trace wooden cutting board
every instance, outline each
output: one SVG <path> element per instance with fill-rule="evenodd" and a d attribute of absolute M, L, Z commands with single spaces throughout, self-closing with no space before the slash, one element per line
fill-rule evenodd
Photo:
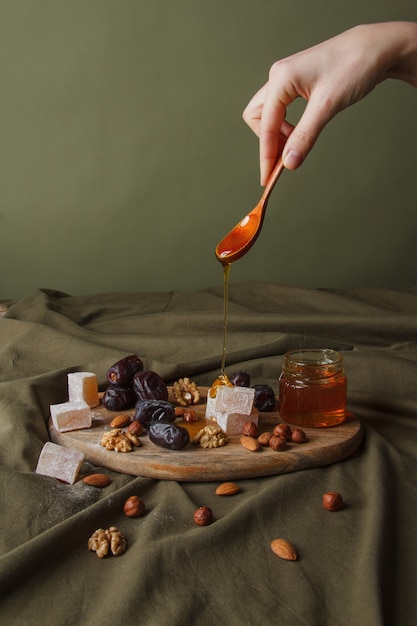
<path fill-rule="evenodd" d="M 100 443 L 103 432 L 110 429 L 110 423 L 117 413 L 110 412 L 101 405 L 93 410 L 94 418 L 92 428 L 61 433 L 54 428 L 51 419 L 48 424 L 51 440 L 55 443 L 81 451 L 85 455 L 85 460 L 98 466 L 132 475 L 169 480 L 197 482 L 234 480 L 287 473 L 331 464 L 346 458 L 354 453 L 362 440 L 362 428 L 359 420 L 352 415 L 341 425 L 330 428 L 304 429 L 309 440 L 303 444 L 290 443 L 287 450 L 279 452 L 266 447 L 257 452 L 247 451 L 240 443 L 240 435 L 231 436 L 228 443 L 222 448 L 204 449 L 192 442 L 180 451 L 167 450 L 152 443 L 146 434 L 141 437 L 142 446 L 128 453 L 124 453 L 106 450 Z M 267 413 L 261 413 L 259 421 L 260 431 L 272 430 L 275 425 L 282 421 L 277 411 Z M 202 403 L 193 407 L 204 420 L 207 388 L 200 388 Z M 122 412 L 133 415 L 134 410 Z M 178 424 L 183 425 L 179 417 Z"/>

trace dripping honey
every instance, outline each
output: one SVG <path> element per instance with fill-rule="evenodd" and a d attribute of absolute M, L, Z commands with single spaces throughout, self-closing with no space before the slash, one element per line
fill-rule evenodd
<path fill-rule="evenodd" d="M 221 386 L 233 386 L 226 374 L 225 369 L 226 363 L 227 341 L 228 301 L 228 295 L 229 277 L 231 265 L 230 263 L 222 264 L 223 268 L 224 280 L 223 307 L 223 333 L 222 354 L 220 375 L 219 375 L 210 388 L 209 393 L 212 398 L 216 397 L 217 389 Z"/>
<path fill-rule="evenodd" d="M 228 300 L 229 280 L 231 265 L 232 264 L 228 263 L 223 265 L 224 286 L 223 301 L 223 343 L 222 350 L 221 373 L 224 377 L 225 375 L 226 354 L 227 348 L 227 332 L 228 310 Z"/>

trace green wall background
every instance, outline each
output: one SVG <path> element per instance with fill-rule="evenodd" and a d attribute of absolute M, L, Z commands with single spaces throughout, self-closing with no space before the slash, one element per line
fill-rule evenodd
<path fill-rule="evenodd" d="M 0 5 L 0 74 L 1 96 L 0 187 L 0 298 L 18 298 L 37 288 L 55 289 L 76 295 L 97 292 L 185 289 L 199 289 L 222 283 L 221 267 L 214 257 L 215 244 L 259 201 L 258 141 L 240 118 L 247 101 L 266 80 L 273 61 L 316 43 L 358 23 L 396 19 L 417 19 L 416 0 L 352 0 L 346 4 L 327 0 L 39 0 L 1 0 Z M 300 170 L 283 174 L 271 198 L 263 233 L 250 253 L 233 267 L 231 281 L 264 280 L 309 287 L 388 286 L 417 282 L 416 158 L 417 154 L 417 91 L 404 84 L 392 80 L 379 86 L 368 98 L 338 116 L 324 131 L 316 147 Z M 289 117 L 294 122 L 301 112 L 301 101 L 291 108 Z"/>

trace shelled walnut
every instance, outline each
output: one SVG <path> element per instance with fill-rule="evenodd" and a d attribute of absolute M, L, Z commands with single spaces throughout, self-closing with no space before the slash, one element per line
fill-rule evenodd
<path fill-rule="evenodd" d="M 118 556 L 124 553 L 126 549 L 127 543 L 121 532 L 114 526 L 112 526 L 108 529 L 99 529 L 94 532 L 89 539 L 87 545 L 89 550 L 95 552 L 99 558 L 104 558 L 110 553 L 115 556 Z"/>
<path fill-rule="evenodd" d="M 216 448 L 224 446 L 228 442 L 227 437 L 225 433 L 217 426 L 206 426 L 200 430 L 193 439 L 193 443 L 199 443 L 201 447 L 206 448 Z"/>
<path fill-rule="evenodd" d="M 200 393 L 198 388 L 195 382 L 190 381 L 189 377 L 184 377 L 173 383 L 172 391 L 174 399 L 176 403 L 182 406 L 187 406 L 193 404 L 197 404 L 200 399 Z"/>
<path fill-rule="evenodd" d="M 137 435 L 127 432 L 127 433 L 120 429 L 112 429 L 112 430 L 104 432 L 100 442 L 102 446 L 108 450 L 113 450 L 117 452 L 131 452 L 134 447 L 140 447 L 141 443 Z"/>

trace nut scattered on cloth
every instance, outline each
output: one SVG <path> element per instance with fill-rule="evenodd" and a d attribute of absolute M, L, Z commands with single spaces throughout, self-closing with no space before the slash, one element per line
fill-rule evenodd
<path fill-rule="evenodd" d="M 113 450 L 117 452 L 131 452 L 136 447 L 140 447 L 141 443 L 139 439 L 135 434 L 118 429 L 112 429 L 112 430 L 104 432 L 100 442 L 102 446 L 108 450 Z"/>
<path fill-rule="evenodd" d="M 228 441 L 227 437 L 223 430 L 217 426 L 206 426 L 197 433 L 193 439 L 193 443 L 199 443 L 201 447 L 206 448 L 216 448 L 224 446 Z"/>
<path fill-rule="evenodd" d="M 181 406 L 185 406 L 198 403 L 200 399 L 200 393 L 198 388 L 195 382 L 190 381 L 189 377 L 184 377 L 173 383 L 172 393 L 175 401 Z"/>
<path fill-rule="evenodd" d="M 124 553 L 126 549 L 127 543 L 121 532 L 114 526 L 112 526 L 108 529 L 97 529 L 88 540 L 88 549 L 95 552 L 99 558 L 104 558 L 110 553 L 115 556 L 118 556 Z"/>

